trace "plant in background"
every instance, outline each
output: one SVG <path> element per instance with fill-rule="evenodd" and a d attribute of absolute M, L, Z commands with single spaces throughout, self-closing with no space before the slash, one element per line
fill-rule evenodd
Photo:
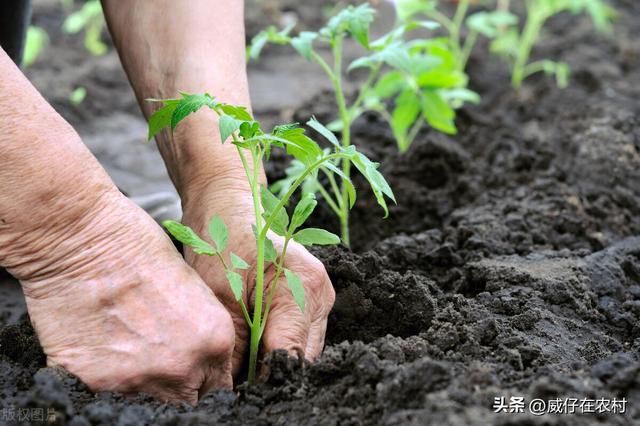
<path fill-rule="evenodd" d="M 42 53 L 49 43 L 49 37 L 46 31 L 42 28 L 35 26 L 29 26 L 27 30 L 23 57 L 22 60 L 22 65 L 26 68 L 32 65 Z"/>
<path fill-rule="evenodd" d="M 81 104 L 85 99 L 87 94 L 87 91 L 85 87 L 81 86 L 80 86 L 73 90 L 69 96 L 69 100 L 73 105 L 77 106 Z"/>
<path fill-rule="evenodd" d="M 439 23 L 446 32 L 446 36 L 440 39 L 451 51 L 458 71 L 464 71 L 471 53 L 476 44 L 479 34 L 491 39 L 497 36 L 500 31 L 507 26 L 517 24 L 517 17 L 508 11 L 508 0 L 498 0 L 495 10 L 484 10 L 468 15 L 471 0 L 459 0 L 452 18 L 439 10 L 439 0 L 395 0 L 396 14 L 400 22 L 409 22 L 417 16 L 422 15 Z"/>
<path fill-rule="evenodd" d="M 477 101 L 477 95 L 466 89 L 467 77 L 462 71 L 456 69 L 449 46 L 434 40 L 404 40 L 406 33 L 418 29 L 431 30 L 439 26 L 436 22 L 414 20 L 403 22 L 378 40 L 370 41 L 369 28 L 374 19 L 375 11 L 366 3 L 356 7 L 348 6 L 329 19 L 325 27 L 316 32 L 303 31 L 296 36 L 290 36 L 292 26 L 279 31 L 273 26 L 256 35 L 248 49 L 249 57 L 256 60 L 267 43 L 290 45 L 306 59 L 319 65 L 333 85 L 339 118 L 327 127 L 341 132 L 341 146 L 346 147 L 351 145 L 351 127 L 353 122 L 366 111 L 376 111 L 389 123 L 401 153 L 406 151 L 425 123 L 438 130 L 447 133 L 456 133 L 454 108 L 466 101 Z M 340 221 L 342 241 L 349 246 L 349 189 L 343 180 L 340 186 L 331 174 L 323 185 L 313 176 L 305 184 L 305 190 L 319 192 Z M 359 88 L 358 95 L 352 102 L 348 102 L 343 85 L 344 74 L 356 69 L 367 70 L 367 77 Z M 354 61 L 345 69 L 343 62 L 344 40 L 351 36 L 365 49 L 366 55 Z M 286 172 L 286 178 L 275 185 L 274 189 L 283 195 L 304 170 L 300 162 L 293 162 Z M 350 178 L 350 161 L 340 160 L 336 166 L 340 167 L 344 176 Z M 327 61 L 315 48 L 321 45 L 327 46 L 331 52 L 331 60 Z"/>
<path fill-rule="evenodd" d="M 89 0 L 79 10 L 70 14 L 65 20 L 63 24 L 63 31 L 69 34 L 75 34 L 84 30 L 84 43 L 85 47 L 92 55 L 99 56 L 105 54 L 108 49 L 107 45 L 102 41 L 102 32 L 105 26 L 104 18 L 101 4 L 99 0 Z"/>
<path fill-rule="evenodd" d="M 219 133 L 224 144 L 228 138 L 237 149 L 252 193 L 255 219 L 254 232 L 256 243 L 255 288 L 255 300 L 252 314 L 248 310 L 243 297 L 243 281 L 238 271 L 249 268 L 248 263 L 235 254 L 226 252 L 230 236 L 222 219 L 215 215 L 207 225 L 211 242 L 205 241 L 190 228 L 175 221 L 167 221 L 162 223 L 174 237 L 198 254 L 216 257 L 224 267 L 232 291 L 243 312 L 251 331 L 249 367 L 248 376 L 250 382 L 254 381 L 259 345 L 266 323 L 279 278 L 283 274 L 295 300 L 300 309 L 304 311 L 304 288 L 300 278 L 294 273 L 283 266 L 288 245 L 292 240 L 307 246 L 316 245 L 339 244 L 339 237 L 325 230 L 316 228 L 301 228 L 316 206 L 315 196 L 311 193 L 303 194 L 290 217 L 285 208 L 296 191 L 309 178 L 316 179 L 320 171 L 334 180 L 339 178 L 346 189 L 348 207 L 355 203 L 356 192 L 351 180 L 336 165 L 337 161 L 354 165 L 367 179 L 379 203 L 387 214 L 386 196 L 395 201 L 393 194 L 384 178 L 377 169 L 378 165 L 372 162 L 353 146 L 340 144 L 334 134 L 313 118 L 306 124 L 328 139 L 332 146 L 332 150 L 323 150 L 295 124 L 278 126 L 266 134 L 245 108 L 218 102 L 208 94 L 189 94 L 183 93 L 181 99 L 160 100 L 164 105 L 149 118 L 149 139 L 168 125 L 173 130 L 185 117 L 203 107 L 211 108 L 219 117 Z M 287 188 L 280 198 L 259 184 L 258 174 L 263 160 L 268 160 L 273 146 L 281 147 L 301 164 L 300 174 Z M 275 267 L 275 275 L 269 286 L 265 286 L 265 265 L 271 262 Z M 283 238 L 282 248 L 279 254 L 269 236 L 270 231 Z"/>
<path fill-rule="evenodd" d="M 538 40 L 541 30 L 548 19 L 562 12 L 585 13 L 589 15 L 597 30 L 602 31 L 610 31 L 610 24 L 616 12 L 602 0 L 524 0 L 526 11 L 525 23 L 521 31 L 515 23 L 511 24 L 504 30 L 499 32 L 492 42 L 491 50 L 506 59 L 511 68 L 512 84 L 515 88 L 521 87 L 523 80 L 533 74 L 540 72 L 555 76 L 557 85 L 562 88 L 568 85 L 569 68 L 568 64 L 545 59 L 529 62 L 530 52 Z"/>

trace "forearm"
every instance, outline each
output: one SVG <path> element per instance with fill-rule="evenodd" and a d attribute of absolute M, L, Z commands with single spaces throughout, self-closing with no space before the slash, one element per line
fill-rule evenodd
<path fill-rule="evenodd" d="M 193 0 L 188 3 L 165 0 L 131 0 L 126 2 L 102 0 L 109 27 L 124 66 L 145 116 L 149 116 L 159 105 L 144 101 L 149 98 L 176 98 L 180 91 L 196 93 L 207 92 L 215 96 L 219 101 L 251 107 L 246 72 L 243 0 L 214 1 L 206 0 Z M 172 179 L 183 199 L 197 187 L 218 179 L 241 177 L 244 173 L 235 147 L 230 144 L 221 144 L 214 112 L 202 110 L 188 119 L 171 134 L 166 131 L 157 136 L 158 145 Z"/>
<path fill-rule="evenodd" d="M 76 218 L 80 219 L 94 203 L 87 199 L 87 194 L 99 197 L 99 193 L 115 191 L 115 186 L 72 128 L 53 109 L 28 81 L 4 51 L 0 49 L 0 139 L 0 265 L 10 268 L 19 266 L 14 259 L 21 259 L 21 263 L 31 255 L 35 261 L 42 246 L 52 244 L 52 239 L 61 238 L 65 232 L 73 232 L 66 227 Z"/>

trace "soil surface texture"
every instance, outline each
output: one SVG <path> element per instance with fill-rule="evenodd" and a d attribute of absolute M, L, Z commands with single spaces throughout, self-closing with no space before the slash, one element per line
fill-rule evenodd
<path fill-rule="evenodd" d="M 61 425 L 319 424 L 324 425 L 636 425 L 640 424 L 640 65 L 640 2 L 619 0 L 614 2 L 619 14 L 612 37 L 595 33 L 588 19 L 565 14 L 552 20 L 533 56 L 567 60 L 573 72 L 569 88 L 560 91 L 548 76 L 530 77 L 518 93 L 510 87 L 506 65 L 479 45 L 469 63 L 470 86 L 483 97 L 480 105 L 461 108 L 458 119 L 459 135 L 449 136 L 425 129 L 404 156 L 398 153 L 389 130 L 378 116 L 368 113 L 354 125 L 354 143 L 380 165 L 398 199 L 385 220 L 371 195 L 362 190 L 352 213 L 352 250 L 324 247 L 313 252 L 324 261 L 338 296 L 330 318 L 325 353 L 312 365 L 275 352 L 269 359 L 271 371 L 263 384 L 209 393 L 194 407 L 162 404 L 142 395 L 131 400 L 114 393 L 93 393 L 81 382 L 63 371 L 49 368 L 27 316 L 19 287 L 9 276 L 0 277 L 0 408 L 44 408 Z M 52 42 L 43 59 L 26 73 L 51 103 L 78 129 L 94 152 L 117 174 L 126 164 L 112 152 L 113 146 L 142 146 L 145 127 L 114 51 L 95 59 L 84 53 L 81 40 L 60 33 L 61 9 L 49 1 L 36 6 L 34 21 L 49 30 Z M 264 61 L 249 66 L 256 115 L 267 122 L 305 121 L 312 115 L 325 122 L 335 119 L 336 111 L 322 74 L 285 48 L 268 49 Z M 328 2 L 262 1 L 247 13 L 249 35 L 268 24 L 298 19 L 302 28 L 317 29 Z M 534 399 L 626 399 L 626 413 L 554 414 L 534 415 L 525 407 Z M 494 412 L 494 400 L 524 397 L 525 413 Z M 67 96 L 76 85 L 86 87 L 89 95 L 81 106 L 73 106 Z M 286 165 L 276 153 L 267 168 L 270 179 L 280 178 Z M 313 222 L 336 231 L 336 221 L 324 207 Z M 152 185 L 171 187 L 163 171 Z M 157 155 L 152 145 L 145 145 L 149 155 Z M 98 135 L 113 128 L 112 138 Z"/>

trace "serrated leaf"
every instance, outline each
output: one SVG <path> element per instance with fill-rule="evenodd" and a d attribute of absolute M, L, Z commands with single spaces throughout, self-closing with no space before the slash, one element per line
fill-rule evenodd
<path fill-rule="evenodd" d="M 335 146 L 340 148 L 340 144 L 336 136 L 328 129 L 322 124 L 313 116 L 306 124 L 315 130 L 319 133 Z"/>
<path fill-rule="evenodd" d="M 150 117 L 148 123 L 148 140 L 150 140 L 158 133 L 164 128 L 171 124 L 171 118 L 174 112 L 178 105 L 179 101 L 176 100 L 175 102 L 168 102 L 162 107 L 154 112 Z"/>
<path fill-rule="evenodd" d="M 167 220 L 161 223 L 175 239 L 187 246 L 192 247 L 195 253 L 200 254 L 212 255 L 216 254 L 216 250 L 208 243 L 200 238 L 191 228 L 178 222 L 171 220 Z"/>
<path fill-rule="evenodd" d="M 366 2 L 356 7 L 350 5 L 343 9 L 336 15 L 332 17 L 324 28 L 320 30 L 320 34 L 325 37 L 332 39 L 342 35 L 346 32 L 350 33 L 362 46 L 369 49 L 369 27 L 374 18 L 375 12 Z"/>
<path fill-rule="evenodd" d="M 436 91 L 426 90 L 422 94 L 422 106 L 423 116 L 432 127 L 440 131 L 450 134 L 456 134 L 457 130 L 454 123 L 455 113 L 453 109 L 448 104 Z"/>
<path fill-rule="evenodd" d="M 228 115 L 221 115 L 219 118 L 219 127 L 221 140 L 223 144 L 232 134 L 238 130 L 243 122 L 236 119 Z"/>
<path fill-rule="evenodd" d="M 430 11 L 434 9 L 435 7 L 434 1 L 426 0 L 395 0 L 394 3 L 396 9 L 396 13 L 398 17 L 401 21 L 405 21 L 411 18 L 415 15 L 419 13 L 425 13 Z"/>
<path fill-rule="evenodd" d="M 280 201 L 265 185 L 261 185 L 260 189 L 262 208 L 263 206 L 265 220 L 273 214 Z M 269 228 L 282 237 L 286 234 L 286 229 L 289 223 L 289 218 L 285 208 L 280 208 L 277 212 L 275 217 Z"/>
<path fill-rule="evenodd" d="M 215 249 L 221 254 L 226 248 L 228 244 L 228 231 L 223 219 L 218 215 L 214 215 L 208 224 L 208 228 L 209 234 L 213 241 L 215 245 Z"/>
<path fill-rule="evenodd" d="M 313 41 L 317 38 L 318 34 L 314 32 L 303 31 L 296 37 L 291 40 L 291 44 L 305 59 L 310 60 L 312 59 Z"/>
<path fill-rule="evenodd" d="M 279 129 L 273 134 L 278 138 L 282 139 L 286 142 L 288 142 L 286 147 L 287 153 L 293 156 L 305 164 L 310 164 L 316 160 L 323 153 L 317 143 L 304 134 L 304 129 L 297 127 L 294 128 Z"/>
<path fill-rule="evenodd" d="M 363 154 L 358 152 L 352 161 L 353 163 L 360 172 L 368 181 L 373 191 L 379 205 L 384 209 L 385 214 L 384 218 L 388 216 L 388 210 L 386 202 L 384 198 L 385 195 L 391 199 L 395 204 L 396 202 L 395 197 L 391 189 L 381 173 L 377 169 L 377 164 L 372 162 Z"/>
<path fill-rule="evenodd" d="M 340 238 L 336 235 L 328 231 L 318 228 L 307 228 L 301 230 L 294 234 L 293 239 L 297 242 L 301 244 L 306 246 L 319 245 L 335 245 L 340 243 Z"/>
<path fill-rule="evenodd" d="M 240 124 L 239 131 L 241 137 L 245 139 L 249 139 L 253 137 L 260 132 L 260 128 L 259 123 L 254 121 L 250 122 L 246 121 Z"/>
<path fill-rule="evenodd" d="M 234 271 L 230 270 L 226 272 L 226 276 L 236 301 L 241 301 L 242 297 L 244 286 L 243 280 L 241 275 Z"/>
<path fill-rule="evenodd" d="M 356 200 L 356 191 L 354 186 L 350 178 L 343 173 L 340 169 L 330 162 L 325 162 L 322 167 L 326 168 L 332 172 L 340 176 L 347 191 L 348 198 L 349 202 L 349 207 L 352 208 Z"/>
<path fill-rule="evenodd" d="M 284 269 L 287 284 L 293 296 L 296 303 L 299 307 L 302 312 L 304 312 L 305 306 L 305 293 L 303 284 L 300 278 L 293 272 L 288 269 Z"/>
<path fill-rule="evenodd" d="M 246 107 L 227 104 L 219 104 L 218 107 L 225 114 L 234 118 L 241 121 L 253 121 L 253 118 L 249 112 L 248 112 Z"/>
<path fill-rule="evenodd" d="M 234 268 L 239 269 L 247 269 L 249 268 L 249 264 L 240 257 L 234 253 L 231 253 L 230 258 L 231 256 L 231 261 Z"/>
<path fill-rule="evenodd" d="M 294 210 L 291 221 L 290 232 L 294 231 L 304 223 L 314 210 L 317 204 L 317 202 L 314 194 L 308 193 L 303 195 Z"/>
<path fill-rule="evenodd" d="M 197 111 L 204 106 L 207 106 L 213 109 L 216 105 L 215 99 L 207 93 L 199 94 L 191 94 L 183 93 L 182 96 L 173 113 L 171 119 L 171 127 L 173 131 L 177 125 L 177 124 L 189 115 Z"/>
<path fill-rule="evenodd" d="M 349 20 L 348 26 L 348 30 L 351 34 L 364 48 L 369 49 L 369 28 L 372 21 L 373 23 L 375 11 L 366 3 L 355 8 L 354 11 Z"/>

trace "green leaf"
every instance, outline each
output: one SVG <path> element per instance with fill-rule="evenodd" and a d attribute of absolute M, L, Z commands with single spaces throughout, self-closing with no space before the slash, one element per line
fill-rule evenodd
<path fill-rule="evenodd" d="M 420 100 L 413 90 L 409 89 L 405 89 L 395 100 L 395 107 L 392 113 L 391 125 L 393 134 L 396 139 L 401 152 L 405 152 L 408 148 L 409 141 L 407 139 L 407 132 L 419 116 L 421 108 Z"/>
<path fill-rule="evenodd" d="M 442 69 L 432 69 L 419 75 L 416 80 L 420 88 L 431 88 L 435 89 L 442 88 L 448 88 L 466 86 L 467 82 L 467 76 L 462 72 L 454 70 Z"/>
<path fill-rule="evenodd" d="M 272 240 L 267 237 L 268 238 L 265 238 L 264 246 L 265 252 L 265 261 L 275 263 L 278 255 Z"/>
<path fill-rule="evenodd" d="M 23 66 L 26 68 L 33 64 L 44 50 L 49 42 L 49 37 L 46 31 L 40 27 L 32 26 L 28 26 L 22 61 Z"/>
<path fill-rule="evenodd" d="M 260 54 L 264 47 L 268 42 L 276 44 L 287 44 L 291 41 L 288 35 L 295 25 L 296 24 L 291 24 L 279 32 L 275 26 L 271 26 L 257 34 L 252 40 L 248 48 L 248 55 L 250 59 L 256 60 L 259 58 Z"/>
<path fill-rule="evenodd" d="M 182 97 L 176 107 L 171 118 L 171 127 L 173 131 L 177 125 L 177 124 L 190 114 L 195 112 L 204 106 L 207 106 L 212 109 L 215 108 L 216 104 L 215 99 L 207 93 L 201 94 L 192 94 L 182 93 Z"/>
<path fill-rule="evenodd" d="M 241 121 L 253 121 L 253 118 L 249 112 L 248 112 L 246 107 L 227 104 L 219 104 L 218 107 L 225 114 L 234 118 Z"/>
<path fill-rule="evenodd" d="M 297 242 L 301 244 L 306 246 L 319 245 L 335 245 L 340 243 L 340 238 L 336 235 L 328 231 L 322 229 L 316 228 L 307 228 L 301 230 L 294 234 L 293 239 Z"/>
<path fill-rule="evenodd" d="M 260 128 L 259 123 L 254 121 L 250 122 L 245 121 L 240 124 L 239 131 L 241 137 L 245 139 L 250 139 L 256 135 L 260 132 Z"/>
<path fill-rule="evenodd" d="M 218 215 L 214 215 L 210 221 L 208 227 L 209 234 L 214 242 L 217 252 L 222 253 L 226 248 L 228 244 L 228 231 L 223 219 Z"/>
<path fill-rule="evenodd" d="M 310 127 L 315 130 L 332 143 L 335 147 L 340 147 L 340 143 L 335 135 L 314 117 L 312 117 L 306 124 Z"/>
<path fill-rule="evenodd" d="M 422 94 L 422 104 L 423 116 L 432 127 L 447 134 L 456 134 L 457 130 L 454 123 L 455 113 L 453 109 L 448 104 L 436 91 L 426 90 Z"/>
<path fill-rule="evenodd" d="M 408 20 L 418 13 L 425 13 L 430 11 L 435 8 L 435 2 L 430 0 L 395 0 L 394 4 L 396 8 L 396 13 L 399 20 L 404 21 Z"/>
<path fill-rule="evenodd" d="M 317 38 L 318 34 L 314 32 L 303 31 L 296 37 L 291 40 L 291 44 L 305 59 L 310 60 L 312 59 L 313 41 Z"/>
<path fill-rule="evenodd" d="M 314 210 L 317 204 L 317 202 L 314 194 L 310 193 L 303 195 L 295 208 L 291 221 L 290 231 L 293 232 L 304 223 Z"/>
<path fill-rule="evenodd" d="M 322 165 L 323 168 L 325 168 L 341 177 L 347 191 L 348 198 L 349 202 L 349 207 L 352 208 L 356 200 L 356 193 L 355 188 L 350 178 L 344 174 L 345 173 L 333 164 L 329 162 L 327 162 Z"/>
<path fill-rule="evenodd" d="M 317 143 L 304 134 L 304 129 L 297 127 L 289 127 L 287 128 L 278 128 L 274 129 L 273 136 L 282 139 L 288 142 L 286 147 L 287 153 L 295 157 L 295 158 L 308 165 L 315 161 L 323 153 Z"/>
<path fill-rule="evenodd" d="M 382 99 L 386 99 L 394 95 L 400 91 L 406 85 L 406 81 L 404 75 L 397 71 L 392 71 L 387 73 L 379 79 L 373 89 L 375 95 Z"/>
<path fill-rule="evenodd" d="M 353 13 L 349 19 L 348 30 L 357 41 L 364 47 L 368 49 L 369 47 L 369 28 L 372 21 L 373 23 L 375 11 L 366 3 L 355 8 Z"/>
<path fill-rule="evenodd" d="M 459 108 L 466 102 L 474 104 L 479 104 L 481 99 L 477 93 L 465 88 L 454 88 L 452 89 L 448 89 L 440 90 L 440 94 L 443 99 L 454 108 Z"/>
<path fill-rule="evenodd" d="M 320 30 L 320 35 L 333 40 L 337 37 L 342 35 L 347 32 L 351 34 L 363 47 L 369 49 L 369 27 L 374 18 L 375 12 L 366 2 L 356 7 L 349 5 L 329 20 L 326 26 Z"/>
<path fill-rule="evenodd" d="M 241 275 L 234 271 L 229 270 L 226 272 L 226 276 L 231 288 L 234 295 L 236 301 L 240 301 L 242 297 L 244 286 L 243 280 Z"/>
<path fill-rule="evenodd" d="M 305 304 L 305 296 L 304 287 L 302 282 L 300 278 L 293 272 L 288 269 L 284 269 L 287 284 L 293 296 L 296 303 L 299 307 L 302 312 L 304 312 Z"/>
<path fill-rule="evenodd" d="M 195 253 L 200 254 L 204 254 L 212 256 L 216 254 L 216 250 L 208 243 L 200 238 L 191 228 L 173 220 L 168 220 L 161 223 L 175 239 L 187 246 L 192 247 Z"/>
<path fill-rule="evenodd" d="M 78 105 L 84 101 L 86 97 L 87 93 L 86 89 L 84 87 L 80 86 L 81 87 L 77 87 L 70 95 L 69 98 L 70 102 L 74 105 Z"/>
<path fill-rule="evenodd" d="M 273 214 L 280 201 L 265 185 L 261 185 L 260 190 L 262 206 L 264 210 L 263 216 L 265 220 Z M 286 235 L 286 229 L 289 223 L 289 218 L 284 207 L 282 207 L 276 212 L 275 218 L 271 224 L 270 229 L 280 236 Z"/>
<path fill-rule="evenodd" d="M 488 38 L 494 38 L 500 33 L 499 28 L 503 28 L 513 26 L 518 23 L 518 16 L 506 11 L 494 11 L 492 12 L 482 11 L 473 14 L 468 17 L 466 21 L 467 26 L 472 30 L 481 34 Z"/>
<path fill-rule="evenodd" d="M 231 261 L 234 268 L 239 269 L 247 269 L 249 268 L 249 264 L 240 257 L 234 253 L 231 253 L 230 258 L 231 256 Z"/>
<path fill-rule="evenodd" d="M 231 116 L 227 115 L 221 115 L 219 118 L 219 127 L 221 140 L 223 144 L 232 134 L 238 130 L 243 122 Z"/>
<path fill-rule="evenodd" d="M 148 140 L 150 140 L 158 133 L 164 128 L 171 124 L 171 118 L 174 112 L 178 105 L 179 101 L 176 100 L 175 102 L 169 102 L 159 109 L 152 114 L 149 119 L 148 126 Z"/>
<path fill-rule="evenodd" d="M 363 154 L 358 152 L 352 162 L 369 183 L 373 191 L 379 205 L 384 209 L 385 214 L 384 218 L 388 216 L 388 209 L 384 197 L 385 195 L 391 199 L 395 204 L 396 202 L 395 197 L 391 189 L 381 173 L 377 170 L 378 164 L 372 162 Z"/>

